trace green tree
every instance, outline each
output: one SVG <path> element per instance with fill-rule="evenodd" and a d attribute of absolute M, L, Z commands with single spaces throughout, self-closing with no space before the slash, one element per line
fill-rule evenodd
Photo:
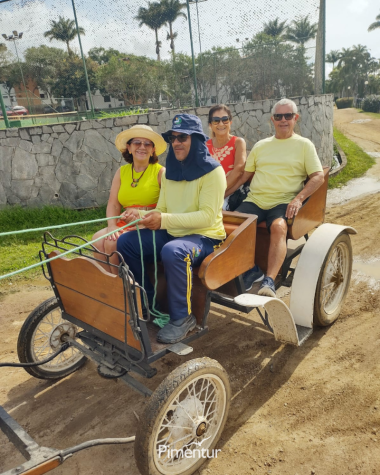
<path fill-rule="evenodd" d="M 278 16 L 275 20 L 271 20 L 266 23 L 264 23 L 263 33 L 264 33 L 269 36 L 274 37 L 282 36 L 285 32 L 287 28 L 286 23 L 288 22 L 286 21 L 280 22 Z"/>
<path fill-rule="evenodd" d="M 340 55 L 341 53 L 337 50 L 333 50 L 331 51 L 326 56 L 326 62 L 328 63 L 332 63 L 333 65 L 333 70 L 335 67 L 335 63 L 340 59 Z"/>
<path fill-rule="evenodd" d="M 350 91 L 354 96 L 358 94 L 363 96 L 365 88 L 365 83 L 368 79 L 368 75 L 377 70 L 377 61 L 373 58 L 371 56 L 366 46 L 360 44 L 349 48 L 343 48 L 340 55 L 337 65 L 338 74 L 341 82 L 341 94 L 348 94 L 348 87 L 350 87 Z"/>
<path fill-rule="evenodd" d="M 317 24 L 311 24 L 309 20 L 308 15 L 298 20 L 293 20 L 291 26 L 288 26 L 287 30 L 286 39 L 291 42 L 304 46 L 307 41 L 316 37 L 318 26 Z"/>
<path fill-rule="evenodd" d="M 88 55 L 92 60 L 97 62 L 100 66 L 101 65 L 108 63 L 113 56 L 120 57 L 124 55 L 119 51 L 115 49 L 111 48 L 106 49 L 102 47 L 93 47 L 88 51 Z"/>
<path fill-rule="evenodd" d="M 167 34 L 167 40 L 170 40 L 170 47 L 174 57 L 175 49 L 174 40 L 177 36 L 177 32 L 173 32 L 173 24 L 177 19 L 181 17 L 187 19 L 187 15 L 180 10 L 186 8 L 186 4 L 182 3 L 178 0 L 161 0 L 162 9 L 163 13 L 163 18 L 165 22 L 169 24 L 169 31 Z"/>
<path fill-rule="evenodd" d="M 371 24 L 368 28 L 368 30 L 369 32 L 374 30 L 378 28 L 380 28 L 380 15 L 379 13 L 376 17 L 376 21 Z"/>
<path fill-rule="evenodd" d="M 138 11 L 138 15 L 134 18 L 139 21 L 139 25 L 140 27 L 144 25 L 146 26 L 155 32 L 155 39 L 157 59 L 159 61 L 161 60 L 160 55 L 160 49 L 162 44 L 158 37 L 158 30 L 164 25 L 166 21 L 164 20 L 163 13 L 162 5 L 157 2 L 148 2 L 148 8 L 140 7 Z"/>
<path fill-rule="evenodd" d="M 58 62 L 56 72 L 56 79 L 51 89 L 51 90 L 55 97 L 63 97 L 68 98 L 73 97 L 78 102 L 78 100 L 83 103 L 85 99 L 87 90 L 87 85 L 84 72 L 82 59 L 76 55 L 72 53 L 65 57 L 62 61 Z M 96 75 L 96 71 L 99 66 L 94 61 L 89 58 L 86 58 L 86 64 L 91 91 L 95 92 L 98 88 Z"/>
<path fill-rule="evenodd" d="M 69 54 L 73 53 L 70 48 L 70 42 L 76 38 L 77 32 L 74 20 L 66 19 L 60 16 L 58 21 L 52 20 L 50 21 L 51 29 L 44 33 L 44 37 L 49 38 L 51 42 L 53 39 L 59 41 L 66 43 L 67 49 Z M 85 30 L 81 27 L 79 27 L 78 30 L 80 34 L 85 35 Z"/>
<path fill-rule="evenodd" d="M 0 68 L 0 80 L 4 85 L 9 95 L 11 95 L 12 88 L 19 86 L 22 82 L 22 77 L 20 71 L 20 65 L 16 62 L 10 62 Z M 24 67 L 24 64 L 21 63 L 21 67 Z"/>
<path fill-rule="evenodd" d="M 59 68 L 59 64 L 69 55 L 65 51 L 59 48 L 45 46 L 44 44 L 38 47 L 31 47 L 26 50 L 24 55 L 25 59 L 25 75 L 31 78 L 37 85 L 40 88 L 51 97 L 52 93 L 51 90 L 54 85 L 57 78 L 57 72 Z"/>
<path fill-rule="evenodd" d="M 96 74 L 97 80 L 101 93 L 106 93 L 124 101 L 127 105 L 144 104 L 150 101 L 155 102 L 159 102 L 160 95 L 163 90 L 163 86 L 165 81 L 164 66 L 161 62 L 154 61 L 146 57 L 131 55 L 123 60 L 115 56 L 111 57 L 109 62 L 99 67 Z"/>
<path fill-rule="evenodd" d="M 192 94 L 193 81 L 192 60 L 190 55 L 176 53 L 175 61 L 165 61 L 164 65 L 165 77 L 165 81 L 163 87 L 163 92 L 168 98 L 172 106 L 178 108 L 190 105 L 193 101 Z"/>

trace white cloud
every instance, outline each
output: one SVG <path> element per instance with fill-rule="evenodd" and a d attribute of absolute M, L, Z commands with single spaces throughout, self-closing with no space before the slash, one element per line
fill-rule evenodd
<path fill-rule="evenodd" d="M 352 0 L 348 6 L 348 10 L 354 13 L 358 13 L 359 14 L 366 10 L 369 5 L 369 1 L 367 0 Z"/>

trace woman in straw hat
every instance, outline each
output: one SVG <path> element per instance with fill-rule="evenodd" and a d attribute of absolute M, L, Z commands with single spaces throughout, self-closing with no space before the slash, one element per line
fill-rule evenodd
<path fill-rule="evenodd" d="M 115 144 L 128 164 L 120 167 L 113 178 L 106 213 L 106 217 L 120 216 L 121 208 L 128 209 L 132 208 L 146 210 L 155 209 L 158 200 L 161 184 L 161 177 L 165 169 L 158 162 L 158 156 L 166 151 L 166 143 L 161 135 L 154 132 L 150 127 L 143 125 L 136 125 L 122 132 L 116 138 Z M 96 239 L 114 230 L 114 233 L 95 243 L 95 247 L 102 253 L 110 254 L 116 250 L 117 238 L 130 227 L 120 231 L 120 227 L 128 223 L 121 220 L 109 219 L 107 227 L 97 232 L 92 239 Z M 105 256 L 97 253 L 97 257 L 104 262 L 103 266 L 107 271 L 117 274 L 117 269 L 108 265 Z M 120 264 L 116 254 L 109 259 L 112 264 Z"/>

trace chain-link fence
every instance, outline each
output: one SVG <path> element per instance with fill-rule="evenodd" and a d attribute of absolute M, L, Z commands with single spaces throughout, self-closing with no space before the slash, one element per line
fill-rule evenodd
<path fill-rule="evenodd" d="M 136 109 L 152 109 L 236 102 L 259 99 L 312 94 L 314 87 L 314 68 L 320 0 L 286 0 L 258 1 L 200 0 L 183 3 L 179 0 L 159 0 L 155 2 L 124 0 L 103 1 L 98 0 L 41 0 L 0 0 L 0 85 L 6 108 L 12 110 L 23 105 L 31 116 L 49 115 L 55 121 L 58 114 L 76 113 L 80 116 L 90 109 L 94 115 L 104 109 L 108 115 L 114 111 L 118 114 Z M 78 29 L 82 45 L 78 44 Z"/>

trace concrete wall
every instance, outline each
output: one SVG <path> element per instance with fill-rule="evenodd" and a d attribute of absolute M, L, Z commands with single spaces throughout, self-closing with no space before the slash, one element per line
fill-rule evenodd
<path fill-rule="evenodd" d="M 124 163 L 120 154 L 113 144 L 118 133 L 137 123 L 147 124 L 160 133 L 170 129 L 173 118 L 180 110 L 165 110 L 146 114 L 110 119 L 81 121 L 59 125 L 11 129 L 0 131 L 0 206 L 18 204 L 25 206 L 59 205 L 75 208 L 98 206 L 107 202 L 112 179 L 117 169 Z M 333 95 L 322 95 L 298 98 L 294 99 L 299 106 L 300 120 L 296 132 L 312 140 L 323 164 L 330 166 L 333 154 Z M 273 135 L 274 131 L 270 121 L 271 109 L 275 101 L 266 100 L 257 102 L 248 102 L 230 105 L 233 115 L 232 133 L 245 138 L 248 152 L 258 140 Z M 207 115 L 209 108 L 198 108 L 184 111 L 198 115 L 201 119 L 205 133 L 208 133 Z M 165 155 L 162 155 L 159 162 L 165 163 Z"/>

